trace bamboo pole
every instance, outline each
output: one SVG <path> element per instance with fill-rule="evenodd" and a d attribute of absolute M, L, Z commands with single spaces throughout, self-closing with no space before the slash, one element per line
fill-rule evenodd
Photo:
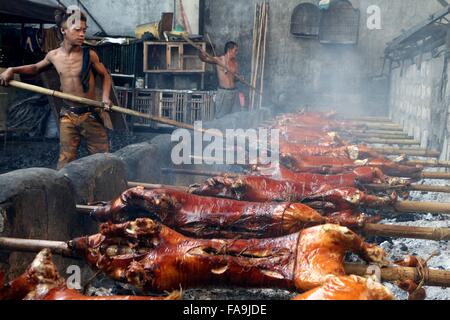
<path fill-rule="evenodd" d="M 430 160 L 432 159 L 429 160 L 410 160 L 405 162 L 406 165 L 410 165 L 412 166 L 419 165 L 427 167 L 449 168 L 450 168 L 450 161 Z"/>
<path fill-rule="evenodd" d="M 393 155 L 401 155 L 418 156 L 436 158 L 440 156 L 440 152 L 435 151 L 431 151 L 423 149 L 412 149 L 414 148 L 408 149 L 393 148 L 387 147 L 379 148 L 375 147 L 377 148 L 371 148 L 375 151 L 382 154 Z"/>
<path fill-rule="evenodd" d="M 254 19 L 253 31 L 252 44 L 252 50 L 251 71 L 251 79 L 250 81 L 253 85 L 254 80 L 254 76 L 256 65 L 256 55 L 255 57 L 256 49 L 256 41 L 255 32 L 257 28 L 257 24 L 258 8 L 259 4 L 257 3 L 255 4 Z M 252 102 L 253 104 L 252 96 L 253 92 L 249 92 L 249 109 L 252 110 Z"/>
<path fill-rule="evenodd" d="M 418 268 L 398 267 L 386 267 L 381 269 L 381 280 L 384 282 L 394 282 L 399 281 L 412 280 L 418 283 L 424 279 L 424 286 L 450 287 L 450 271 L 443 270 L 427 269 L 424 278 Z M 346 263 L 345 266 L 345 270 L 347 274 L 352 274 L 361 276 L 372 275 L 374 271 L 373 266 Z"/>
<path fill-rule="evenodd" d="M 392 186 L 388 184 L 365 184 L 364 187 L 369 189 L 378 191 L 395 190 L 401 190 L 414 191 L 425 192 L 446 193 L 450 193 L 450 186 L 432 185 L 421 185 L 397 186 Z M 132 188 L 135 187 L 143 187 L 149 189 L 177 189 L 183 191 L 188 191 L 190 187 L 170 185 L 157 184 L 153 184 L 141 182 L 128 182 L 128 187 Z"/>
<path fill-rule="evenodd" d="M 437 241 L 450 240 L 450 228 L 439 228 L 419 227 L 394 225 L 370 224 L 366 224 L 357 230 L 361 233 L 372 236 L 380 236 L 396 238 L 406 238 L 426 240 L 432 240 Z M 98 208 L 98 206 L 77 205 L 76 209 L 78 213 L 83 214 L 89 214 Z"/>
<path fill-rule="evenodd" d="M 258 77 L 260 65 L 260 59 L 261 41 L 262 25 L 261 21 L 261 17 L 263 13 L 263 6 L 259 4 L 258 9 L 258 19 L 257 17 L 258 22 L 258 26 L 256 32 L 256 44 L 257 42 L 256 49 L 255 72 L 252 84 L 256 89 Z M 251 109 L 253 110 L 255 106 L 256 102 L 256 99 L 255 92 L 252 92 L 252 102 Z"/>
<path fill-rule="evenodd" d="M 395 211 L 399 213 L 417 213 L 446 214 L 450 214 L 450 203 L 429 202 L 409 201 L 400 201 L 396 203 L 395 202 L 394 206 Z"/>
<path fill-rule="evenodd" d="M 147 189 L 174 189 L 186 192 L 190 189 L 188 187 L 178 186 L 169 185 L 155 184 L 146 183 L 136 182 L 128 182 L 128 187 L 132 188 L 135 187 L 143 187 Z"/>
<path fill-rule="evenodd" d="M 395 136 L 395 138 L 407 138 L 411 137 L 406 133 L 401 131 L 379 130 L 374 129 L 370 130 L 357 130 L 359 129 L 352 130 L 350 127 L 349 129 L 345 128 L 347 129 L 342 129 L 339 131 L 346 133 L 357 135 L 374 135 L 372 136 L 379 135 L 390 135 Z"/>
<path fill-rule="evenodd" d="M 385 117 L 360 117 L 356 118 L 342 119 L 345 121 L 365 122 L 369 122 L 386 123 L 392 123 L 394 122 L 390 119 Z"/>
<path fill-rule="evenodd" d="M 164 173 L 178 174 L 185 175 L 202 176 L 211 177 L 222 176 L 235 177 L 239 177 L 239 174 L 233 174 L 226 172 L 221 172 L 207 171 L 197 170 L 181 169 L 163 168 L 160 170 Z"/>
<path fill-rule="evenodd" d="M 93 211 L 100 207 L 98 206 L 80 205 L 76 205 L 76 210 L 78 213 L 89 214 Z"/>
<path fill-rule="evenodd" d="M 421 239 L 425 240 L 446 241 L 450 240 L 450 228 L 439 228 L 417 227 L 394 225 L 372 224 L 367 224 L 362 228 L 362 232 L 367 235 L 374 236 L 378 236 L 398 238 L 402 238 Z"/>
<path fill-rule="evenodd" d="M 73 253 L 66 242 L 53 241 L 39 240 L 17 239 L 13 238 L 8 238 L 0 237 L 0 250 L 14 251 L 25 252 L 39 252 L 44 249 L 51 249 L 52 253 L 67 257 L 72 257 Z"/>
<path fill-rule="evenodd" d="M 446 193 L 450 193 L 450 186 L 432 185 L 420 185 L 414 184 L 416 185 L 402 186 L 392 186 L 388 184 L 368 184 L 364 185 L 364 187 L 369 189 L 378 191 L 395 190 L 416 191 L 425 192 Z"/>
<path fill-rule="evenodd" d="M 264 84 L 265 64 L 266 57 L 267 41 L 267 31 L 269 20 L 269 3 L 265 3 L 265 14 L 264 31 L 264 35 L 263 44 L 264 42 L 263 51 L 263 55 L 261 69 L 262 69 L 261 74 L 261 79 L 260 90 L 262 94 L 260 97 L 259 109 L 263 108 L 262 107 L 263 98 L 264 94 Z"/>
<path fill-rule="evenodd" d="M 236 173 L 211 171 L 209 171 L 186 169 L 163 168 L 160 170 L 164 173 L 179 174 L 185 175 L 202 176 L 211 177 L 220 176 L 237 177 L 240 175 Z M 416 178 L 421 179 L 450 179 L 450 173 L 432 172 L 423 172 Z M 422 191 L 421 189 L 416 191 Z"/>
<path fill-rule="evenodd" d="M 398 131 L 403 132 L 404 129 L 400 126 L 396 124 L 379 123 L 375 123 L 369 122 L 370 123 L 365 122 L 357 123 L 359 122 L 354 122 L 351 124 L 358 125 L 363 125 L 367 128 L 370 129 L 381 130 L 394 131 Z"/>
<path fill-rule="evenodd" d="M 420 178 L 423 179 L 450 179 L 450 173 L 444 172 L 423 172 L 420 174 Z"/>
<path fill-rule="evenodd" d="M 450 271 L 431 269 L 426 269 L 425 273 L 422 277 L 418 268 L 396 267 L 385 267 L 381 268 L 381 281 L 386 282 L 392 282 L 408 280 L 412 280 L 416 282 L 424 281 L 424 286 L 450 287 Z M 73 258 L 78 258 L 74 252 L 70 249 L 70 245 L 64 242 L 52 241 L 45 241 L 45 244 L 40 240 L 31 240 L 7 238 L 0 238 L 0 250 L 4 250 L 16 252 L 34 252 L 36 253 L 46 248 L 51 249 L 53 253 Z M 369 275 L 373 275 L 374 270 L 374 266 L 350 263 L 346 263 L 344 266 L 347 274 L 359 275 L 363 277 Z"/>
<path fill-rule="evenodd" d="M 82 104 L 96 107 L 101 108 L 105 108 L 104 104 L 101 102 L 57 91 L 13 80 L 9 82 L 9 85 L 16 88 L 54 97 L 78 103 Z M 150 115 L 117 106 L 112 106 L 111 109 L 113 111 L 132 116 L 148 119 L 156 122 L 190 130 L 195 130 L 194 126 L 187 124 L 164 118 Z M 202 130 L 203 132 L 206 130 Z"/>
<path fill-rule="evenodd" d="M 359 133 L 353 134 L 355 133 L 350 133 L 349 136 L 356 138 L 363 139 L 367 138 L 382 139 L 395 139 L 410 140 L 414 140 L 414 138 L 409 136 L 405 133 L 404 135 L 403 133 L 396 135 L 398 134 L 379 134 L 373 133 L 375 134 L 369 133 Z"/>
<path fill-rule="evenodd" d="M 370 138 L 366 138 L 364 139 L 358 139 L 365 143 L 370 144 L 377 144 L 396 145 L 421 145 L 421 142 L 407 139 L 388 139 Z"/>

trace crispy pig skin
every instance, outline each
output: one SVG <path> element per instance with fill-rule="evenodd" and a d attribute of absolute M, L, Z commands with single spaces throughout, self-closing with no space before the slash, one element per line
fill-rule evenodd
<path fill-rule="evenodd" d="M 52 256 L 49 250 L 45 249 L 39 253 L 23 275 L 7 284 L 0 283 L 0 300 L 7 300 L 11 301 L 22 300 L 90 300 L 94 301 L 105 300 L 158 300 L 177 299 L 181 296 L 177 292 L 167 297 L 131 296 L 106 296 L 102 297 L 98 296 L 94 297 L 86 296 L 73 289 L 68 288 L 64 279 L 60 277 L 56 267 L 52 261 Z"/>
<path fill-rule="evenodd" d="M 141 216 L 156 218 L 164 224 L 187 236 L 206 238 L 268 238 L 286 235 L 313 226 L 331 222 L 352 227 L 360 226 L 367 222 L 376 222 L 379 217 L 371 218 L 356 211 L 352 216 L 349 212 L 360 204 L 360 200 L 366 200 L 360 195 L 364 193 L 355 189 L 356 194 L 351 196 L 349 191 L 320 193 L 323 197 L 316 195 L 309 200 L 320 204 L 327 203 L 326 200 L 335 200 L 339 195 L 343 195 L 341 204 L 337 200 L 329 209 L 332 216 L 323 215 L 305 204 L 288 202 L 252 202 L 194 195 L 176 190 L 164 189 L 147 190 L 141 187 L 136 187 L 125 192 L 117 199 L 94 210 L 91 215 L 99 222 L 119 222 L 128 221 Z M 339 214 L 340 207 L 345 208 L 345 213 Z"/>
<path fill-rule="evenodd" d="M 322 156 L 306 156 L 295 154 L 281 154 L 280 164 L 295 172 L 300 172 L 324 174 L 336 174 L 343 173 L 354 170 L 356 168 L 366 166 L 377 168 L 379 168 L 384 174 L 399 177 L 416 177 L 424 168 L 420 166 L 409 166 L 396 163 L 388 159 L 379 158 L 359 160 L 354 160 L 344 157 Z"/>
<path fill-rule="evenodd" d="M 363 184 L 376 184 L 380 183 L 387 184 L 394 186 L 406 186 L 410 185 L 411 181 L 407 179 L 403 179 L 395 177 L 391 177 L 384 174 L 379 168 L 367 166 L 360 166 L 343 173 L 334 175 L 328 174 L 327 175 L 301 172 L 296 172 L 291 170 L 280 164 L 276 164 L 272 166 L 256 166 L 252 167 L 251 175 L 267 177 L 279 181 L 287 181 L 299 183 L 306 183 L 312 187 L 310 188 L 317 188 L 324 184 L 329 185 L 335 188 L 346 187 L 358 187 Z"/>
<path fill-rule="evenodd" d="M 352 276 L 338 277 L 334 276 L 329 277 L 325 283 L 321 286 L 311 290 L 294 298 L 293 300 L 347 300 L 394 300 L 392 293 L 384 286 L 372 280 L 352 275 Z"/>
<path fill-rule="evenodd" d="M 349 187 L 335 187 L 312 180 L 307 182 L 279 181 L 260 176 L 245 176 L 237 178 L 221 177 L 215 177 L 208 180 L 203 184 L 199 186 L 192 187 L 191 192 L 198 195 L 220 197 L 245 201 L 263 202 L 280 201 L 302 202 L 306 203 L 317 201 L 324 203 L 332 203 L 334 212 L 351 210 L 362 206 L 375 208 L 388 207 L 395 203 L 397 199 L 395 195 L 388 197 L 380 197 L 368 194 L 355 188 Z"/>
<path fill-rule="evenodd" d="M 115 280 L 131 284 L 148 291 L 159 292 L 180 288 L 233 287 L 266 288 L 280 288 L 304 292 L 326 284 L 330 276 L 346 277 L 343 263 L 346 252 L 354 252 L 367 262 L 381 264 L 385 264 L 385 253 L 381 248 L 366 243 L 357 235 L 347 228 L 329 224 L 306 229 L 301 232 L 284 237 L 260 240 L 254 239 L 245 240 L 199 239 L 188 238 L 159 223 L 147 218 L 142 218 L 135 221 L 116 225 L 110 223 L 102 225 L 100 234 L 73 240 L 70 245 L 75 252 L 84 257 L 91 266 L 102 271 Z"/>

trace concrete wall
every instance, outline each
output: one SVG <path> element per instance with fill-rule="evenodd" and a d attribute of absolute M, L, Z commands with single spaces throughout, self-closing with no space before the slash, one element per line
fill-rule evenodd
<path fill-rule="evenodd" d="M 293 9 L 303 1 L 295 0 L 270 0 L 270 24 L 268 36 L 268 51 L 265 77 L 267 95 L 276 103 L 293 107 L 308 104 L 315 107 L 337 108 L 341 113 L 375 115 L 388 113 L 387 90 L 389 86 L 387 76 L 377 80 L 376 76 L 381 73 L 383 62 L 382 58 L 386 43 L 400 34 L 402 29 L 407 29 L 441 8 L 440 4 L 436 1 L 410 0 L 352 0 L 353 7 L 360 9 L 361 13 L 359 43 L 354 46 L 323 45 L 316 40 L 301 39 L 290 34 L 290 20 Z M 209 33 L 221 52 L 226 41 L 233 40 L 241 45 L 240 59 L 243 74 L 249 79 L 251 67 L 251 56 L 253 17 L 256 0 L 206 0 L 205 21 L 205 32 Z M 367 25 L 367 8 L 371 5 L 377 5 L 381 8 L 382 30 L 368 30 Z"/>
<path fill-rule="evenodd" d="M 447 72 L 447 67 L 445 63 L 445 59 L 442 55 L 437 58 L 426 57 L 426 60 L 420 65 L 408 63 L 402 67 L 393 70 L 391 78 L 391 92 L 390 103 L 391 109 L 390 113 L 393 120 L 403 126 L 410 136 L 414 136 L 416 140 L 421 141 L 422 148 L 429 148 L 440 149 L 443 142 L 443 132 L 446 114 L 444 105 L 445 95 L 445 85 L 443 88 L 443 74 Z"/>
<path fill-rule="evenodd" d="M 108 33 L 113 35 L 134 36 L 134 31 L 136 26 L 142 24 L 152 22 L 156 22 L 160 20 L 162 12 L 173 12 L 173 0 L 164 1 L 152 0 L 84 0 L 83 4 Z M 100 30 L 91 19 L 88 20 L 89 30 L 89 34 L 94 34 Z M 77 0 L 64 0 L 62 2 L 68 7 L 70 4 L 77 5 Z"/>
<path fill-rule="evenodd" d="M 178 0 L 90 0 L 84 0 L 83 4 L 94 17 L 98 21 L 108 34 L 126 36 L 134 36 L 134 30 L 137 25 L 153 22 L 159 22 L 162 12 L 176 12 L 176 20 L 182 22 L 180 6 Z M 199 0 L 183 0 L 183 4 L 192 32 L 192 33 L 199 33 Z M 100 30 L 90 17 L 88 17 L 89 33 L 90 35 L 94 34 Z M 34 2 L 58 6 L 56 0 L 31 0 Z M 73 5 L 77 5 L 77 0 L 61 0 L 66 6 Z"/>
<path fill-rule="evenodd" d="M 421 141 L 421 147 L 431 149 L 442 151 L 441 159 L 446 160 L 450 159 L 450 137 L 449 133 L 450 126 L 448 118 L 450 97 L 450 85 L 448 81 L 449 67 L 444 53 L 436 57 L 432 57 L 429 53 L 425 55 L 421 64 L 417 63 L 405 62 L 403 66 L 393 70 L 391 77 L 390 102 L 390 114 L 393 120 L 402 125 L 409 134 L 415 137 L 416 140 Z M 445 47 L 437 49 L 437 52 L 445 52 Z"/>

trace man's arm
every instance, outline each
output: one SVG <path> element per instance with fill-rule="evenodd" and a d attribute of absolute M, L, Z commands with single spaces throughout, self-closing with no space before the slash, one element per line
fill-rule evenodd
<path fill-rule="evenodd" d="M 0 86 L 7 86 L 10 81 L 14 79 L 14 74 L 32 75 L 36 75 L 44 71 L 49 68 L 52 64 L 49 57 L 49 54 L 41 61 L 35 64 L 9 68 L 0 75 Z"/>
<path fill-rule="evenodd" d="M 205 52 L 206 51 L 201 50 L 200 52 L 199 50 L 199 56 L 200 60 L 206 63 L 213 64 L 219 64 L 220 62 L 219 58 L 217 57 L 212 57 Z"/>
<path fill-rule="evenodd" d="M 107 107 L 111 107 L 112 103 L 110 99 L 110 95 L 112 87 L 112 80 L 111 76 L 104 65 L 100 62 L 100 60 L 97 54 L 92 50 L 90 52 L 91 61 L 92 65 L 95 70 L 103 79 L 102 97 L 102 101 Z"/>

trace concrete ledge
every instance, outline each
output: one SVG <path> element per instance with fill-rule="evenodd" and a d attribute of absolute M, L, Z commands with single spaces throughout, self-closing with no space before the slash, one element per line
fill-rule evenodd
<path fill-rule="evenodd" d="M 36 168 L 20 170 L 5 174 L 0 176 L 0 236 L 21 238 L 66 241 L 81 235 L 83 230 L 80 219 L 75 210 L 75 201 L 73 197 L 73 190 L 68 180 L 63 178 L 55 170 Z M 8 279 L 14 278 L 23 272 L 34 258 L 36 254 L 14 253 L 3 253 L 0 257 L 0 268 L 5 271 Z M 55 256 L 55 262 L 63 270 L 61 274 L 65 274 L 65 267 L 71 264 L 71 260 L 64 260 Z"/>
<path fill-rule="evenodd" d="M 59 171 L 59 175 L 70 180 L 74 188 L 74 196 L 77 204 L 85 204 L 103 201 L 107 201 L 111 200 L 119 195 L 127 189 L 127 174 L 124 162 L 116 156 L 111 154 L 98 154 L 80 159 L 69 164 Z"/>
<path fill-rule="evenodd" d="M 157 169 L 161 166 L 160 160 L 158 155 L 162 152 L 159 145 L 154 145 L 146 142 L 144 143 L 136 144 L 128 146 L 113 154 L 123 161 L 126 167 L 128 181 L 150 182 L 160 180 L 160 170 Z"/>

